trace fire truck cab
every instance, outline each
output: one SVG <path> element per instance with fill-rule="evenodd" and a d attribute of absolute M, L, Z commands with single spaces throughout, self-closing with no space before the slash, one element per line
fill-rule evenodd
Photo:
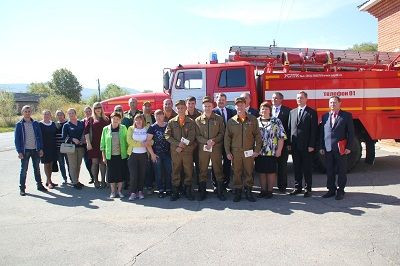
<path fill-rule="evenodd" d="M 164 92 L 169 95 L 174 102 L 180 99 L 185 99 L 189 96 L 196 96 L 196 107 L 201 110 L 201 104 L 202 98 L 206 95 L 215 96 L 219 93 L 226 93 L 228 102 L 233 103 L 234 99 L 244 92 L 251 93 L 252 105 L 256 108 L 258 107 L 259 95 L 255 89 L 256 87 L 254 76 L 255 66 L 247 62 L 226 62 L 228 63 L 203 64 L 179 66 L 169 72 L 164 72 Z"/>

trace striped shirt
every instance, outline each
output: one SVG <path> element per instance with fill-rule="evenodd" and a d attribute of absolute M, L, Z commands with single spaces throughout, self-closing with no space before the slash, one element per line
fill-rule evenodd
<path fill-rule="evenodd" d="M 32 149 L 32 150 L 36 149 L 36 144 L 35 133 L 33 128 L 33 124 L 31 121 L 27 122 L 25 121 L 24 125 L 25 137 L 25 149 Z"/>
<path fill-rule="evenodd" d="M 56 129 L 57 127 L 56 136 L 56 141 L 57 149 L 60 149 L 61 143 L 65 142 L 64 141 L 62 137 L 62 131 L 63 125 L 68 121 L 63 121 L 65 122 L 60 123 L 62 122 L 56 122 Z"/>

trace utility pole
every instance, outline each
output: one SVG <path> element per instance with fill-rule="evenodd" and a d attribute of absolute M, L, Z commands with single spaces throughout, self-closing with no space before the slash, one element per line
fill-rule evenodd
<path fill-rule="evenodd" d="M 99 101 L 101 101 L 101 97 L 100 84 L 99 79 L 97 79 L 98 87 L 98 97 Z"/>

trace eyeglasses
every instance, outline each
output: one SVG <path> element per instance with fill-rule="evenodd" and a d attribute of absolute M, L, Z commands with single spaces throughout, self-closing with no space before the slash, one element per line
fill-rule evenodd
<path fill-rule="evenodd" d="M 94 107 L 94 109 L 101 109 L 103 107 L 100 106 L 96 106 L 98 107 Z"/>
<path fill-rule="evenodd" d="M 115 109 L 116 112 L 122 112 L 122 109 Z"/>

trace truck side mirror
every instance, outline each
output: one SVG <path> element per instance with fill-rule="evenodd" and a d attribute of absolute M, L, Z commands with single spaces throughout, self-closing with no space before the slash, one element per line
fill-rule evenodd
<path fill-rule="evenodd" d="M 170 82 L 170 76 L 168 71 L 165 71 L 163 75 L 163 89 L 165 93 L 169 94 L 170 90 L 169 86 Z"/>

